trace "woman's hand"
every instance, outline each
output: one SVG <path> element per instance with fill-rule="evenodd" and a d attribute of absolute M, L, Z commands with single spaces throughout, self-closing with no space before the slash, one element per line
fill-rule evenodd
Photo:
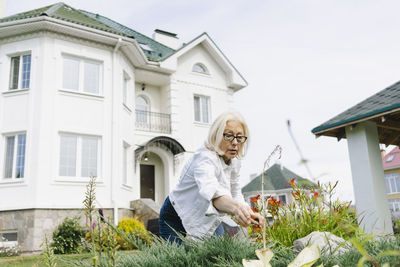
<path fill-rule="evenodd" d="M 238 224 L 244 227 L 248 227 L 252 223 L 261 226 L 265 223 L 265 219 L 258 213 L 253 212 L 249 206 L 238 202 L 234 200 L 230 197 L 225 195 L 213 199 L 213 204 L 219 211 L 226 212 L 234 216 L 235 219 Z"/>

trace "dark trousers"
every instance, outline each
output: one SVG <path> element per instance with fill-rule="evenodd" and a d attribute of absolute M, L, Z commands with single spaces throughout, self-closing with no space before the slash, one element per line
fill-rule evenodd
<path fill-rule="evenodd" d="M 176 212 L 168 197 L 167 197 L 163 204 L 160 211 L 159 224 L 159 229 L 160 235 L 163 239 L 167 240 L 172 243 L 175 242 L 180 245 L 182 242 L 177 233 L 183 234 L 183 238 L 186 234 L 186 231 L 183 226 L 180 218 Z M 220 224 L 215 231 L 214 234 L 220 236 L 224 234 L 224 230 L 222 224 Z"/>
<path fill-rule="evenodd" d="M 167 240 L 172 243 L 175 242 L 180 245 L 182 242 L 177 233 L 183 234 L 183 238 L 186 234 L 186 231 L 183 226 L 180 218 L 176 212 L 169 199 L 169 197 L 167 197 L 160 211 L 159 224 L 159 229 L 160 235 L 163 239 Z"/>

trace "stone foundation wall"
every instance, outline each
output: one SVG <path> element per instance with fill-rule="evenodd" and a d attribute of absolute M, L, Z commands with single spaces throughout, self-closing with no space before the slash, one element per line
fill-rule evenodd
<path fill-rule="evenodd" d="M 76 216 L 80 218 L 80 224 L 84 227 L 86 227 L 86 219 L 83 210 L 79 209 L 29 209 L 25 210 L 0 211 L 0 232 L 8 231 L 17 232 L 18 234 L 18 242 L 23 252 L 41 250 L 40 246 L 44 240 L 45 234 L 50 239 L 52 238 L 52 234 L 56 227 L 67 217 L 71 218 Z M 123 217 L 133 217 L 134 213 L 132 209 L 118 209 L 119 219 Z M 113 222 L 113 209 L 104 209 L 104 216 L 111 219 Z"/>

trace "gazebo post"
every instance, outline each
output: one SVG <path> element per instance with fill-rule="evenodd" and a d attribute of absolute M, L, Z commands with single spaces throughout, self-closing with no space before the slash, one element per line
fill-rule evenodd
<path fill-rule="evenodd" d="M 346 126 L 345 130 L 348 144 L 348 148 L 353 182 L 354 192 L 356 203 L 357 214 L 359 217 L 360 226 L 364 228 L 367 233 L 386 234 L 393 234 L 392 222 L 388 204 L 387 195 L 381 156 L 380 151 L 378 133 L 376 123 L 371 121 L 364 121 L 354 126 Z"/>

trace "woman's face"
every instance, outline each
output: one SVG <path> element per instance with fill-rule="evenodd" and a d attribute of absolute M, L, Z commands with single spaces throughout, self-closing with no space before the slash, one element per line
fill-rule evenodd
<path fill-rule="evenodd" d="M 239 136 L 244 136 L 244 131 L 242 126 L 240 122 L 233 120 L 228 120 L 226 124 L 226 126 L 224 130 L 224 136 L 219 146 L 219 147 L 224 153 L 223 158 L 226 163 L 230 163 L 231 159 L 235 158 L 237 156 L 240 149 L 243 144 L 238 142 L 237 138 L 233 138 L 232 142 L 226 139 L 232 139 L 232 136 L 236 137 Z"/>

